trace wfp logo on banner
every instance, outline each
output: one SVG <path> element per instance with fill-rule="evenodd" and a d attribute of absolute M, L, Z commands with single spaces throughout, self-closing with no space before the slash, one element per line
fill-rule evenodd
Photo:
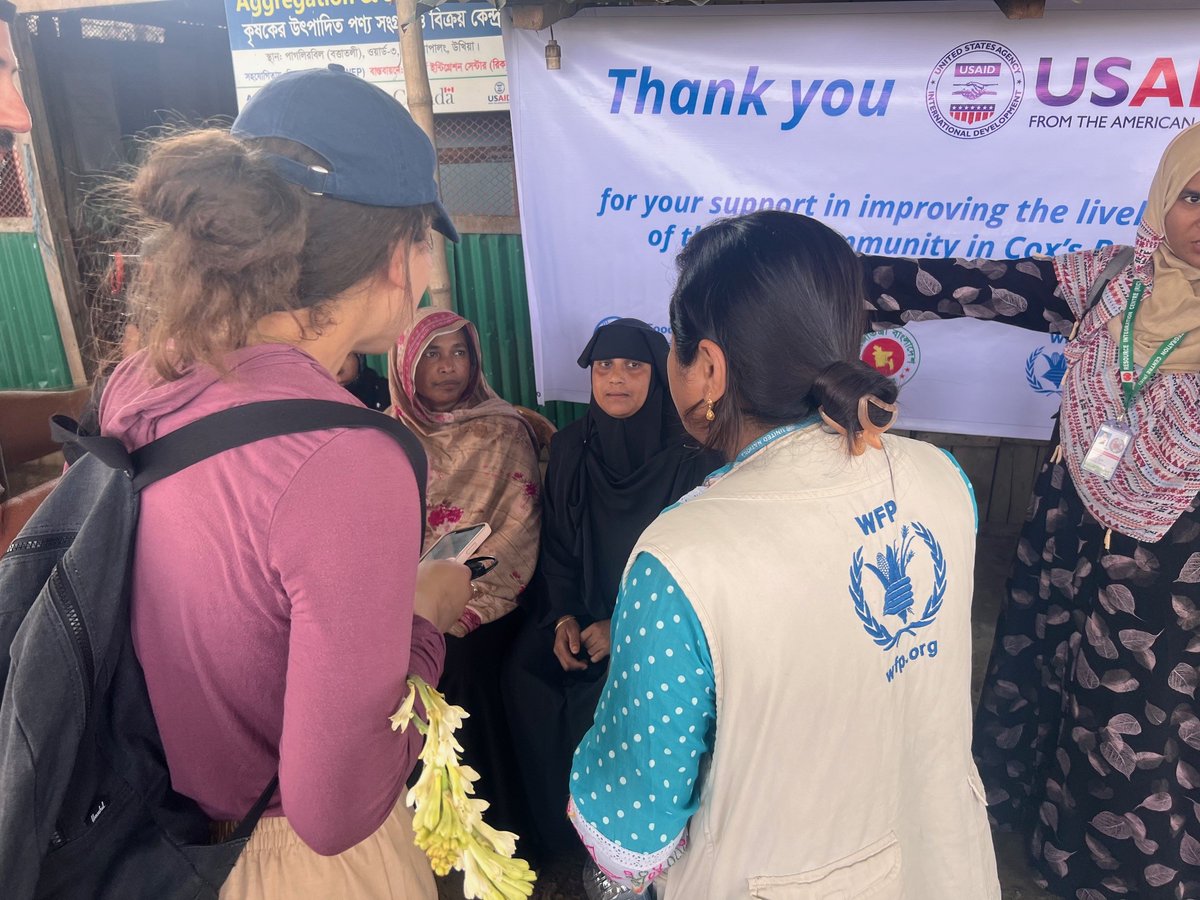
<path fill-rule="evenodd" d="M 1008 47 L 993 41 L 970 41 L 955 47 L 942 57 L 932 71 L 926 88 L 926 108 L 933 122 L 944 132 L 959 139 L 974 139 L 993 133 L 1013 118 L 1023 99 L 1025 87 L 1024 73 L 1018 58 Z"/>
<path fill-rule="evenodd" d="M 603 318 L 595 325 L 593 331 L 595 331 L 603 327 L 619 320 L 624 317 L 610 315 Z M 670 340 L 671 338 L 671 330 L 669 325 L 659 325 L 652 323 L 646 323 L 654 330 L 665 336 Z"/>
<path fill-rule="evenodd" d="M 860 357 L 865 363 L 891 379 L 900 387 L 909 381 L 916 372 L 920 361 L 919 347 L 909 331 L 903 328 L 893 328 L 880 331 L 869 332 L 864 336 L 861 346 Z"/>
<path fill-rule="evenodd" d="M 1025 373 L 1028 386 L 1036 393 L 1043 396 L 1060 394 L 1062 381 L 1066 373 L 1067 363 L 1065 355 L 1061 351 L 1036 348 L 1026 360 Z"/>

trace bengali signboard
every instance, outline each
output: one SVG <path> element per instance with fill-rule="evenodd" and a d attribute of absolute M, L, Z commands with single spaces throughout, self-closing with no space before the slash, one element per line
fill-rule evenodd
<path fill-rule="evenodd" d="M 289 71 L 321 67 L 334 63 L 386 90 L 403 103 L 407 100 L 394 5 L 377 0 L 226 0 L 226 11 L 239 108 L 264 84 Z M 508 109 L 508 76 L 497 10 L 486 3 L 454 3 L 421 14 L 427 62 L 435 112 L 457 113 Z"/>

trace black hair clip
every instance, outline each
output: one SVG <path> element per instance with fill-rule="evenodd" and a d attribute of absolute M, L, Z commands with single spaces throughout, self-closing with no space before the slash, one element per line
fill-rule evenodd
<path fill-rule="evenodd" d="M 471 558 L 464 563 L 470 571 L 472 580 L 478 579 L 491 571 L 499 564 L 496 558 L 488 556 L 480 556 Z"/>

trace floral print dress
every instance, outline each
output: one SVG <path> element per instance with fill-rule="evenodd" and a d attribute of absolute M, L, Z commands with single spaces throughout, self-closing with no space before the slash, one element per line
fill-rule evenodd
<path fill-rule="evenodd" d="M 1200 659 L 1200 515 L 1193 504 L 1158 542 L 1144 542 L 1104 528 L 1085 507 L 1066 465 L 1055 454 L 1041 469 L 1024 524 L 976 718 L 974 749 L 994 824 L 1026 833 L 1033 859 L 1053 892 L 1079 900 L 1200 898 L 1200 721 L 1196 697 Z M 1023 327 L 1068 334 L 1076 318 L 1057 282 L 1053 261 L 904 260 L 863 256 L 875 312 L 870 317 L 880 325 L 960 315 L 999 320 Z"/>

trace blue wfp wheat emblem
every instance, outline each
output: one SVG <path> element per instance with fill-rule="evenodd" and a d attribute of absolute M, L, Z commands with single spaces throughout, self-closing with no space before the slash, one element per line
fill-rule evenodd
<path fill-rule="evenodd" d="M 1061 383 L 1067 371 L 1067 361 L 1064 354 L 1058 351 L 1048 351 L 1037 347 L 1026 360 L 1025 371 L 1027 383 L 1031 389 L 1040 395 L 1057 395 L 1061 393 Z M 1039 361 L 1043 364 L 1039 375 Z"/>
<path fill-rule="evenodd" d="M 857 616 L 873 642 L 886 652 L 895 647 L 903 635 L 916 632 L 934 622 L 944 599 L 947 585 L 946 560 L 940 544 L 923 524 L 916 522 L 901 528 L 899 540 L 888 545 L 883 552 L 877 553 L 874 563 L 864 562 L 864 551 L 862 547 L 855 551 L 850 569 L 850 593 Z M 931 592 L 919 617 L 915 613 L 915 592 L 910 568 L 917 554 L 913 545 L 918 538 L 929 552 L 933 569 L 933 583 Z M 870 571 L 883 589 L 883 605 L 880 619 L 876 618 L 866 598 L 863 581 L 864 569 Z M 884 623 L 888 617 L 900 620 L 894 632 Z"/>

